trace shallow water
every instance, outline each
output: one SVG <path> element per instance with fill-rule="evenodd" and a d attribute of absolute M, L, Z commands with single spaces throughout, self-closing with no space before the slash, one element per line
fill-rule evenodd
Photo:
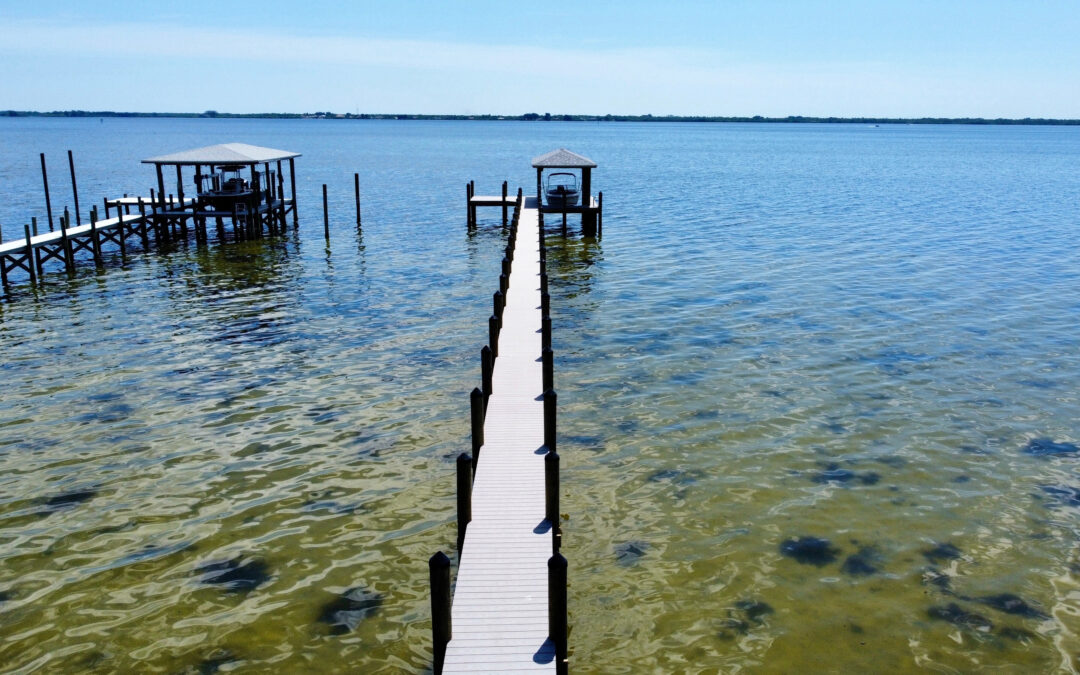
<path fill-rule="evenodd" d="M 529 158 L 561 144 L 595 158 L 606 207 L 602 242 L 562 235 L 549 219 L 551 278 L 574 668 L 583 672 L 1076 670 L 1080 649 L 1080 478 L 1075 383 L 1080 372 L 1080 248 L 1077 244 L 1080 130 L 1057 128 L 755 125 L 0 119 L 3 232 L 34 214 L 44 223 L 37 152 L 47 152 L 54 207 L 70 201 L 63 150 L 75 150 L 82 206 L 124 192 L 145 192 L 153 176 L 139 158 L 233 139 L 296 151 L 301 227 L 284 239 L 134 254 L 97 272 L 84 263 L 73 281 L 54 271 L 39 291 L 20 283 L 0 306 L 3 382 L 0 433 L 0 658 L 8 671 L 423 671 L 430 660 L 426 559 L 437 549 L 453 549 L 453 457 L 468 445 L 468 390 L 475 386 L 503 237 L 492 209 L 472 236 L 464 228 L 463 184 L 474 177 L 481 193 L 494 193 L 503 178 L 531 190 Z M 329 251 L 322 240 L 319 205 L 322 182 L 329 183 L 334 216 Z M 352 172 L 361 174 L 365 228 L 354 231 Z"/>

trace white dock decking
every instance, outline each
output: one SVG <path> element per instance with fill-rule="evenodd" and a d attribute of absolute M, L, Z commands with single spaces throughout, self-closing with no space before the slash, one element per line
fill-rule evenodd
<path fill-rule="evenodd" d="M 452 607 L 452 638 L 447 646 L 443 673 L 556 672 L 555 647 L 548 639 L 548 560 L 552 554 L 552 534 L 545 516 L 544 415 L 542 396 L 539 223 L 535 199 L 529 199 L 520 213 L 514 256 L 484 427 L 485 442 L 480 451 L 472 489 L 472 519 L 467 528 L 459 564 Z"/>
<path fill-rule="evenodd" d="M 31 237 L 30 241 L 32 246 L 36 248 L 41 245 L 59 242 L 64 234 L 58 229 L 51 232 L 42 233 Z M 18 253 L 25 251 L 27 243 L 25 236 L 20 238 L 8 241 L 0 245 L 0 254 Z M 107 218 L 96 222 L 96 230 L 101 231 L 112 229 L 121 223 L 121 217 Z M 67 236 L 71 238 L 86 235 L 91 232 L 91 223 L 67 228 Z M 123 215 L 122 220 L 125 225 L 136 224 L 142 222 L 143 217 L 137 214 Z"/>

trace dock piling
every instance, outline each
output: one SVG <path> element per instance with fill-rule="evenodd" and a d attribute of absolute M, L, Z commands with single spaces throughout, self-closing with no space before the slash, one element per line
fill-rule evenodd
<path fill-rule="evenodd" d="M 97 266 L 103 265 L 101 250 L 100 234 L 97 227 L 97 214 L 96 207 L 91 210 L 90 217 L 91 222 L 90 227 L 93 257 Z"/>
<path fill-rule="evenodd" d="M 489 344 L 492 356 L 494 358 L 498 356 L 499 319 L 493 315 L 489 319 Z"/>
<path fill-rule="evenodd" d="M 330 234 L 328 216 L 327 184 L 323 184 L 322 187 L 323 204 L 324 218 L 324 229 L 326 241 L 329 242 L 330 238 Z"/>
<path fill-rule="evenodd" d="M 484 421 L 485 415 L 484 396 L 482 391 L 478 388 L 474 388 L 470 394 L 471 414 L 471 435 L 473 462 L 478 461 L 481 448 L 484 444 Z"/>
<path fill-rule="evenodd" d="M 542 376 L 543 382 L 542 386 L 544 391 L 553 390 L 554 385 L 553 378 L 553 351 L 550 347 L 542 350 Z"/>
<path fill-rule="evenodd" d="M 549 637 L 554 644 L 556 655 L 556 674 L 564 675 L 568 672 L 567 649 L 567 561 L 561 554 L 556 553 L 548 560 Z"/>
<path fill-rule="evenodd" d="M 554 389 L 546 389 L 543 394 L 544 418 L 544 443 L 548 448 L 550 452 L 556 452 L 556 417 L 557 395 Z"/>
<path fill-rule="evenodd" d="M 69 166 L 74 199 L 74 205 L 76 220 L 76 226 L 81 225 L 81 218 L 79 210 L 79 205 L 75 170 L 72 150 L 67 151 L 69 162 Z"/>
<path fill-rule="evenodd" d="M 433 638 L 433 669 L 435 675 L 441 675 L 445 658 L 447 645 L 452 637 L 451 609 L 450 570 L 450 559 L 440 550 L 429 559 L 429 576 L 431 591 L 432 628 Z"/>
<path fill-rule="evenodd" d="M 508 186 L 507 181 L 503 181 L 502 186 L 502 222 L 503 226 L 506 226 L 508 221 L 508 209 L 506 199 L 507 198 Z"/>
<path fill-rule="evenodd" d="M 471 522 L 471 500 L 472 478 L 475 467 L 475 460 L 467 453 L 461 453 L 457 459 L 457 543 L 459 558 L 462 551 L 468 524 Z"/>
<path fill-rule="evenodd" d="M 36 258 L 35 251 L 32 242 L 31 234 L 29 225 L 24 225 L 25 238 L 26 242 L 25 260 L 26 264 L 26 268 L 29 274 L 31 283 L 36 285 L 38 280 Z"/>
<path fill-rule="evenodd" d="M 482 390 L 484 395 L 485 411 L 488 400 L 492 393 L 493 359 L 491 347 L 485 345 L 481 351 L 482 379 Z"/>
<path fill-rule="evenodd" d="M 354 187 L 355 195 L 356 217 L 356 223 L 358 230 L 361 226 L 361 212 L 360 191 L 359 174 L 354 172 Z"/>
<path fill-rule="evenodd" d="M 44 153 L 40 153 L 40 159 L 45 197 L 49 227 L 50 231 L 53 231 L 53 217 L 51 207 L 51 203 L 48 184 L 45 157 Z"/>
<path fill-rule="evenodd" d="M 560 459 L 557 453 L 549 450 L 546 454 L 544 459 L 545 469 L 545 516 L 550 525 L 552 537 L 552 553 L 556 554 L 561 547 L 560 510 L 559 489 Z"/>

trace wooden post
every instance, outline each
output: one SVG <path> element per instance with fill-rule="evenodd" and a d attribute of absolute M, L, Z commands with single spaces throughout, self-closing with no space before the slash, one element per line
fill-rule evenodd
<path fill-rule="evenodd" d="M 553 388 L 553 350 L 549 348 L 542 349 L 542 382 L 543 390 L 546 391 Z"/>
<path fill-rule="evenodd" d="M 74 200 L 74 206 L 77 226 L 81 224 L 81 217 L 79 211 L 79 205 L 77 191 L 77 186 L 72 151 L 68 149 L 69 168 L 71 177 Z"/>
<path fill-rule="evenodd" d="M 164 201 L 165 191 L 162 167 L 162 164 L 155 164 L 158 184 L 157 195 L 162 207 L 164 205 Z"/>
<path fill-rule="evenodd" d="M 485 345 L 481 351 L 482 375 L 482 390 L 484 395 L 485 409 L 486 410 L 487 401 L 492 393 L 492 384 L 493 368 L 494 362 L 491 348 Z"/>
<path fill-rule="evenodd" d="M 65 267 L 66 271 L 69 275 L 74 273 L 74 263 L 72 247 L 67 233 L 67 229 L 70 217 L 66 206 L 60 220 L 62 242 L 65 254 Z"/>
<path fill-rule="evenodd" d="M 328 242 L 330 238 L 330 234 L 328 218 L 328 208 L 327 185 L 323 183 L 322 187 L 324 220 L 324 225 L 325 237 Z"/>
<path fill-rule="evenodd" d="M 550 294 L 546 292 L 541 293 L 541 312 L 542 316 L 550 314 Z"/>
<path fill-rule="evenodd" d="M 500 330 L 501 330 L 502 324 L 503 311 L 505 306 L 505 296 L 500 290 L 493 293 L 493 315 L 498 318 Z"/>
<path fill-rule="evenodd" d="M 583 207 L 591 207 L 591 168 L 583 166 L 582 171 L 581 198 Z"/>
<path fill-rule="evenodd" d="M 505 295 L 508 289 L 509 285 L 508 276 L 504 274 L 500 274 L 499 281 L 499 288 Z"/>
<path fill-rule="evenodd" d="M 182 208 L 184 204 L 184 195 L 182 179 L 182 169 L 180 164 L 176 165 L 177 194 L 179 201 L 179 206 Z"/>
<path fill-rule="evenodd" d="M 554 389 L 548 389 L 543 392 L 544 415 L 544 443 L 552 453 L 556 451 L 556 413 L 557 395 Z"/>
<path fill-rule="evenodd" d="M 545 470 L 545 516 L 549 523 L 552 535 L 553 554 L 558 552 L 561 547 L 560 508 L 559 488 L 560 474 L 560 459 L 557 453 L 549 450 L 544 458 Z"/>
<path fill-rule="evenodd" d="M 354 173 L 354 190 L 355 194 L 356 220 L 357 228 L 361 228 L 361 213 L 360 190 L 359 177 L 358 173 Z"/>
<path fill-rule="evenodd" d="M 31 237 L 30 226 L 24 225 L 26 244 L 25 257 L 26 265 L 32 285 L 37 283 L 37 270 L 36 257 Z"/>
<path fill-rule="evenodd" d="M 506 226 L 508 221 L 508 209 L 506 200 L 508 188 L 507 181 L 503 181 L 502 186 L 502 222 L 503 226 Z"/>
<path fill-rule="evenodd" d="M 472 477 L 475 466 L 475 460 L 467 453 L 461 453 L 457 459 L 457 543 L 459 555 L 459 560 L 461 554 L 468 524 L 471 520 L 471 499 Z"/>
<path fill-rule="evenodd" d="M 36 217 L 31 217 L 31 228 L 33 236 L 38 236 L 38 231 Z"/>
<path fill-rule="evenodd" d="M 40 159 L 47 211 L 50 232 L 54 231 L 53 226 L 53 219 L 47 176 L 45 157 L 44 153 L 40 153 Z"/>
<path fill-rule="evenodd" d="M 140 218 L 139 226 L 140 236 L 144 250 L 149 249 L 149 241 L 147 231 L 147 222 L 144 202 L 140 198 L 138 206 L 139 206 Z"/>
<path fill-rule="evenodd" d="M 511 271 L 511 264 L 509 259 L 505 255 L 501 262 L 502 270 L 502 274 L 509 278 Z"/>
<path fill-rule="evenodd" d="M 552 341 L 552 333 L 551 335 L 552 327 L 550 315 L 544 315 L 542 318 L 542 349 L 550 349 Z"/>
<path fill-rule="evenodd" d="M 295 167 L 294 158 L 289 158 L 290 183 L 291 189 L 291 194 L 293 213 L 293 220 L 294 228 L 298 228 L 298 220 L 295 177 Z"/>
<path fill-rule="evenodd" d="M 481 449 L 485 442 L 484 435 L 484 418 L 485 416 L 483 392 L 478 388 L 474 388 L 470 394 L 471 414 L 471 429 L 472 451 L 475 461 L 478 461 Z"/>
<path fill-rule="evenodd" d="M 562 230 L 565 237 L 567 227 L 567 204 L 565 190 L 564 186 L 560 185 L 559 190 L 562 202 Z"/>
<path fill-rule="evenodd" d="M 542 173 L 543 169 L 538 167 L 537 170 L 537 181 L 536 185 L 537 189 L 536 193 L 537 195 L 537 208 L 541 209 L 543 205 L 542 194 Z"/>
<path fill-rule="evenodd" d="M 441 675 L 443 668 L 447 644 L 452 637 L 450 578 L 450 560 L 443 552 L 439 551 L 429 559 L 429 577 L 431 589 L 432 628 L 433 638 L 433 670 L 435 675 Z"/>
<path fill-rule="evenodd" d="M 541 289 L 541 293 L 548 293 L 548 276 L 545 272 L 540 275 Z"/>
<path fill-rule="evenodd" d="M 123 211 L 118 206 L 118 222 L 116 226 L 119 236 L 118 235 L 119 246 L 122 258 L 126 258 L 126 234 L 124 230 L 125 225 L 123 219 Z"/>
<path fill-rule="evenodd" d="M 499 319 L 493 315 L 489 319 L 489 344 L 493 358 L 498 357 Z"/>
<path fill-rule="evenodd" d="M 475 196 L 475 181 L 470 181 L 470 221 L 473 226 L 477 226 L 477 210 L 476 206 L 472 203 L 471 198 Z"/>
<path fill-rule="evenodd" d="M 549 632 L 549 637 L 554 644 L 556 653 L 556 674 L 564 675 L 568 672 L 567 653 L 567 561 L 561 554 L 556 553 L 548 560 Z"/>
<path fill-rule="evenodd" d="M 598 194 L 598 207 L 597 220 L 598 236 L 602 238 L 602 229 L 603 207 L 603 194 L 601 190 Z"/>
<path fill-rule="evenodd" d="M 90 218 L 91 222 L 90 229 L 93 256 L 96 265 L 101 266 L 103 262 L 101 254 L 101 246 L 100 237 L 97 226 L 97 214 L 96 207 L 90 211 Z"/>

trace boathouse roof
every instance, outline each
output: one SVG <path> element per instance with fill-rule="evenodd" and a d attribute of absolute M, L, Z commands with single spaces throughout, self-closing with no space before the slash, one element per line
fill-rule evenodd
<path fill-rule="evenodd" d="M 220 165 L 234 164 L 249 165 L 299 157 L 300 153 L 239 143 L 225 143 L 144 159 L 143 163 L 162 165 L 203 165 L 207 164 Z"/>
<path fill-rule="evenodd" d="M 596 168 L 597 164 L 590 159 L 576 153 L 570 151 L 564 148 L 560 148 L 540 156 L 533 158 L 532 165 L 535 168 Z"/>

